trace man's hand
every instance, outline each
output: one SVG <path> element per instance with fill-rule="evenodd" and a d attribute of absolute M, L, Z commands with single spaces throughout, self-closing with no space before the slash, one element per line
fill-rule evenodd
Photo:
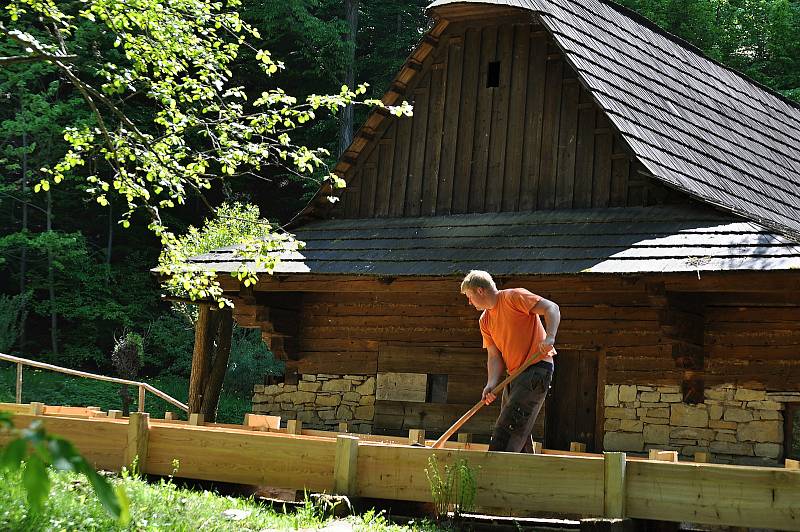
<path fill-rule="evenodd" d="M 492 403 L 497 397 L 492 392 L 496 385 L 487 384 L 482 393 L 482 397 L 484 404 L 488 405 Z"/>
<path fill-rule="evenodd" d="M 548 334 L 540 344 L 539 349 L 541 352 L 546 354 L 552 352 L 555 341 L 555 336 Z"/>

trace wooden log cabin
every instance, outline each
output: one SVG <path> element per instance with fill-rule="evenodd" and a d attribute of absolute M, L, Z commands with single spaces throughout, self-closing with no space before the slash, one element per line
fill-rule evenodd
<path fill-rule="evenodd" d="M 535 435 L 549 448 L 568 449 L 571 441 L 587 443 L 589 450 L 676 450 L 686 457 L 705 451 L 717 462 L 776 464 L 798 453 L 800 371 L 800 106 L 723 66 L 639 16 L 607 0 L 486 0 L 482 2 L 439 1 L 428 6 L 432 24 L 383 97 L 387 105 L 407 99 L 415 105 L 413 118 L 397 118 L 375 108 L 334 170 L 349 183 L 341 194 L 326 185 L 292 223 L 303 250 L 284 254 L 274 273 L 245 288 L 227 274 L 241 265 L 234 249 L 195 257 L 196 264 L 218 273 L 240 326 L 258 327 L 276 355 L 287 360 L 285 382 L 255 387 L 254 410 L 302 420 L 308 426 L 335 428 L 343 420 L 362 432 L 399 433 L 413 429 L 442 432 L 477 400 L 487 377 L 476 313 L 459 292 L 460 279 L 472 268 L 491 271 L 502 288 L 523 287 L 560 303 L 562 314 L 553 387 Z M 486 437 L 498 410 L 492 405 L 464 428 L 476 438 Z"/>

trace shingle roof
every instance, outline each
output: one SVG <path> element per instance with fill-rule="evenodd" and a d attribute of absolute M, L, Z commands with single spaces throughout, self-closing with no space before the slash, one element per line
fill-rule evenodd
<path fill-rule="evenodd" d="M 274 273 L 398 275 L 456 275 L 475 269 L 485 269 L 497 275 L 594 272 L 611 273 L 785 269 L 800 268 L 800 246 L 755 224 L 705 208 L 673 207 L 644 207 L 595 210 L 541 211 L 530 213 L 500 213 L 411 218 L 329 220 L 306 225 L 297 230 L 297 238 L 307 244 L 303 250 L 283 255 Z M 201 269 L 223 272 L 236 271 L 241 263 L 233 247 L 192 258 Z"/>
<path fill-rule="evenodd" d="M 632 12 L 607 0 L 485 0 L 481 2 L 439 0 L 428 6 L 431 11 L 455 4 L 491 4 L 525 9 L 536 12 L 584 83 L 639 159 L 655 177 L 702 200 L 800 239 L 800 106 L 702 55 L 700 51 L 663 31 Z"/>

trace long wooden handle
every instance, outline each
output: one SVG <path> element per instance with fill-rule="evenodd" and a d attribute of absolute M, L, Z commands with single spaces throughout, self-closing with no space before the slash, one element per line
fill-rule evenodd
<path fill-rule="evenodd" d="M 486 404 L 482 399 L 462 416 L 446 431 L 442 435 L 431 447 L 437 449 L 443 447 L 446 441 L 456 432 Z M 493 395 L 498 396 L 503 389 L 519 375 L 532 365 L 537 358 L 543 353 L 539 349 L 535 354 L 528 358 L 523 364 L 507 377 L 492 390 Z"/>

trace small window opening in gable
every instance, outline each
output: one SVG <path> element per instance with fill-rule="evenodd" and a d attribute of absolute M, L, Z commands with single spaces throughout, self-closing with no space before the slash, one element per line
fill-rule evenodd
<path fill-rule="evenodd" d="M 499 87 L 500 77 L 500 61 L 494 61 L 488 64 L 487 77 L 487 81 L 486 88 Z"/>

